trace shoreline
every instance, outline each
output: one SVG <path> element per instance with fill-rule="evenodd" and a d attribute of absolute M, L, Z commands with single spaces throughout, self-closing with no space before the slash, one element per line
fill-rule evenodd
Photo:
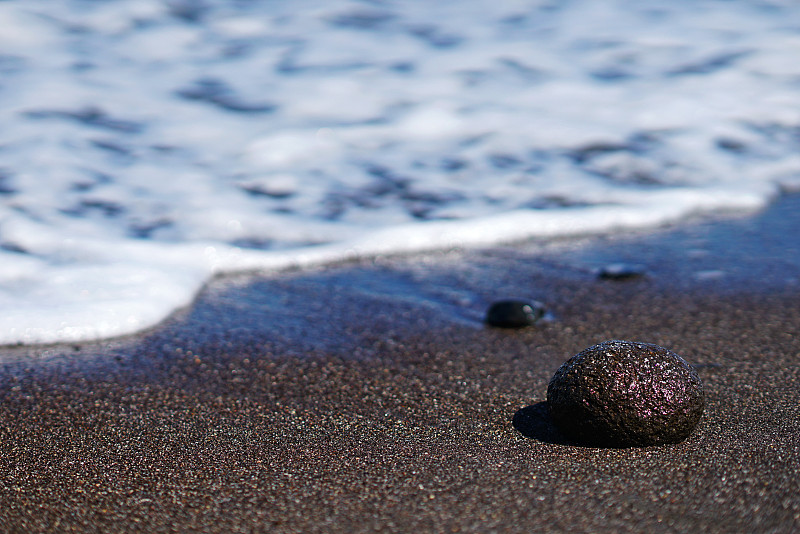
<path fill-rule="evenodd" d="M 753 217 L 703 221 L 648 233 L 582 239 L 550 245 L 534 243 L 370 261 L 269 276 L 237 275 L 211 282 L 192 306 L 146 334 L 98 343 L 0 349 L 0 519 L 9 531 L 85 531 L 309 532 L 424 531 L 789 532 L 800 528 L 800 500 L 795 491 L 800 472 L 800 351 L 800 247 L 795 243 L 800 221 L 800 195 L 792 195 Z M 566 445 L 559 439 L 541 406 L 549 379 L 561 362 L 586 347 L 611 337 L 656 343 L 677 352 L 697 368 L 706 390 L 706 413 L 691 437 L 677 445 L 628 449 L 597 449 Z M 538 327 L 514 331 L 484 327 L 481 315 L 491 300 L 506 297 L 534 298 L 547 304 L 552 318 Z M 595 269 L 616 262 L 643 264 L 646 275 L 629 281 L 597 280 Z"/>
<path fill-rule="evenodd" d="M 277 269 L 249 268 L 215 273 L 202 286 L 190 303 L 174 310 L 158 323 L 130 333 L 97 338 L 41 342 L 17 342 L 0 345 L 0 365 L 16 357 L 30 358 L 42 353 L 64 352 L 73 347 L 96 352 L 101 347 L 135 343 L 179 322 L 197 306 L 202 306 L 201 300 L 210 291 L 217 292 L 243 280 L 264 280 L 309 275 L 342 269 L 384 265 L 390 269 L 397 265 L 446 261 L 468 261 L 484 254 L 503 254 L 508 250 L 523 251 L 545 268 L 554 267 L 594 275 L 599 268 L 610 263 L 591 258 L 591 253 L 597 251 L 600 243 L 620 241 L 637 244 L 652 242 L 660 243 L 665 236 L 671 247 L 675 247 L 675 234 L 686 240 L 685 232 L 707 227 L 724 226 L 731 223 L 761 219 L 764 214 L 771 214 L 771 225 L 787 211 L 786 207 L 777 214 L 775 207 L 791 201 L 791 205 L 800 208 L 800 193 L 782 193 L 763 208 L 752 210 L 731 209 L 696 213 L 683 219 L 640 228 L 620 228 L 598 232 L 568 234 L 551 237 L 538 236 L 521 239 L 502 240 L 490 245 L 460 245 L 445 249 L 425 249 L 383 254 L 354 255 L 330 262 L 305 264 L 301 262 Z M 561 265 L 548 263 L 553 257 L 566 262 Z M 584 259 L 579 256 L 583 249 L 590 251 Z M 740 254 L 727 259 L 741 260 L 744 255 Z M 576 264 L 573 253 L 578 253 L 577 262 L 587 263 L 583 265 Z M 800 276 L 790 284 L 800 284 Z"/>

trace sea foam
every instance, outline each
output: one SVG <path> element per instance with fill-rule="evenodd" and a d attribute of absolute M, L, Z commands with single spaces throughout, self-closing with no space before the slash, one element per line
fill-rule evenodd
<path fill-rule="evenodd" d="M 657 225 L 703 211 L 760 208 L 780 190 L 800 188 L 800 6 L 789 1 L 701 2 L 543 1 L 388 2 L 115 0 L 110 2 L 6 0 L 0 8 L 0 344 L 93 340 L 135 332 L 152 326 L 191 301 L 211 275 L 242 270 L 272 271 L 388 254 L 484 245 L 528 238 L 607 232 Z"/>

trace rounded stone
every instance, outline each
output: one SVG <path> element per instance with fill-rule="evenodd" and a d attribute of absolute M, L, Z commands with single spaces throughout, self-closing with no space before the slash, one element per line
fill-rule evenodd
<path fill-rule="evenodd" d="M 545 306 L 539 302 L 517 299 L 510 299 L 493 302 L 487 311 L 485 322 L 491 326 L 507 328 L 519 328 L 534 325 L 538 320 L 542 318 L 545 312 Z"/>
<path fill-rule="evenodd" d="M 569 359 L 556 372 L 549 384 L 547 394 L 548 407 L 554 424 L 564 435 L 581 444 L 592 446 L 615 447 L 645 446 L 678 443 L 688 437 L 701 418 L 704 407 L 704 396 L 702 384 L 695 370 L 681 357 L 667 349 L 654 344 L 616 340 L 610 340 L 588 348 Z"/>
<path fill-rule="evenodd" d="M 646 273 L 645 267 L 638 265 L 620 263 L 616 263 L 607 265 L 601 268 L 597 273 L 598 278 L 606 280 L 613 280 L 618 281 L 629 280 L 644 277 Z"/>

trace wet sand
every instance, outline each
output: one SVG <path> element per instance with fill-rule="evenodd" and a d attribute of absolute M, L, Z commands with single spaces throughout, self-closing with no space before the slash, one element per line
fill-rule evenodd
<path fill-rule="evenodd" d="M 800 198 L 791 195 L 761 215 L 703 220 L 650 233 L 518 245 L 365 262 L 267 277 L 243 275 L 213 281 L 191 309 L 177 314 L 161 327 L 138 337 L 76 346 L 26 347 L 0 349 L 0 530 L 11 532 L 393 532 L 795 532 L 800 530 L 800 272 Z M 563 361 L 587 346 L 612 338 L 652 342 L 668 347 L 696 366 L 706 389 L 706 411 L 696 431 L 678 445 L 625 449 L 586 448 L 566 442 L 550 424 L 544 402 L 549 379 Z M 552 315 L 538 327 L 514 331 L 485 327 L 481 319 L 488 303 L 499 297 L 531 297 L 546 303 Z M 595 269 L 620 260 L 645 265 L 647 276 L 627 281 L 598 280 Z"/>

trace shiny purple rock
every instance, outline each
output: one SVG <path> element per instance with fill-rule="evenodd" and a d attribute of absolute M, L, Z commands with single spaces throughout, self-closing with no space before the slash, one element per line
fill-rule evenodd
<path fill-rule="evenodd" d="M 658 345 L 628 341 L 612 340 L 587 348 L 564 363 L 556 372 L 549 384 L 547 395 L 548 406 L 553 422 L 564 435 L 580 444 L 592 446 L 613 447 L 645 446 L 678 443 L 688 437 L 701 418 L 704 407 L 704 396 L 702 384 L 695 370 L 678 355 Z"/>

